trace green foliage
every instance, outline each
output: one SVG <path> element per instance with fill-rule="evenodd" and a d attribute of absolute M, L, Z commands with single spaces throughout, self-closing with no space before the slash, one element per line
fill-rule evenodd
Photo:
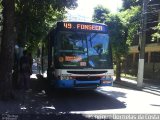
<path fill-rule="evenodd" d="M 2 25 L 2 0 L 0 0 L 0 28 Z"/>
<path fill-rule="evenodd" d="M 2 0 L 0 0 L 0 15 L 2 11 Z"/>
<path fill-rule="evenodd" d="M 121 18 L 122 18 L 125 23 L 126 21 L 128 31 L 127 36 L 127 41 L 126 43 L 130 46 L 131 46 L 134 40 L 138 39 L 140 26 L 141 16 L 141 10 L 142 2 L 144 1 L 140 0 L 123 0 L 123 8 L 120 13 L 121 14 Z"/>
<path fill-rule="evenodd" d="M 131 8 L 124 11 L 121 11 L 119 15 L 121 19 L 123 22 L 124 23 L 125 23 L 128 30 L 127 37 L 127 41 L 126 43 L 130 46 L 132 44 L 133 40 L 135 40 L 137 38 L 138 34 L 136 34 L 140 31 L 138 31 L 140 27 L 141 15 L 141 8 L 138 6 L 134 7 L 131 7 Z"/>
<path fill-rule="evenodd" d="M 111 15 L 107 18 L 106 19 L 106 23 L 108 26 L 109 34 L 112 45 L 112 50 L 114 63 L 116 64 L 116 71 L 115 69 L 116 76 L 116 80 L 120 80 L 121 78 L 120 79 L 121 69 L 121 64 L 123 60 L 128 53 L 128 44 L 126 43 L 127 41 L 127 25 L 122 18 L 120 14 L 116 14 L 118 15 Z"/>
<path fill-rule="evenodd" d="M 112 43 L 113 57 L 116 62 L 117 57 L 118 58 L 120 58 L 126 55 L 128 51 L 128 45 L 126 43 L 126 38 L 127 30 L 125 25 L 121 19 L 118 15 L 111 15 L 107 18 L 106 19 L 106 23 L 108 26 L 110 39 Z"/>
<path fill-rule="evenodd" d="M 160 23 L 157 23 L 159 24 L 152 29 L 158 31 L 153 34 L 152 35 L 152 41 L 156 41 L 156 39 L 158 43 L 160 39 Z"/>
<path fill-rule="evenodd" d="M 33 50 L 34 50 L 37 45 L 38 47 L 38 44 L 46 35 L 52 26 L 53 28 L 55 24 L 58 21 L 63 20 L 65 12 L 65 8 L 74 9 L 77 5 L 77 0 L 15 0 L 16 2 L 16 19 L 17 37 L 17 41 L 20 46 L 25 47 L 28 49 Z"/>
<path fill-rule="evenodd" d="M 143 0 L 123 0 L 123 9 L 121 10 L 131 9 L 131 7 L 140 6 L 142 5 Z"/>
<path fill-rule="evenodd" d="M 105 7 L 98 5 L 100 6 L 98 6 L 94 8 L 94 12 L 93 17 L 92 17 L 94 22 L 103 23 L 105 22 L 106 18 L 106 17 L 110 12 L 107 8 L 103 8 Z"/>

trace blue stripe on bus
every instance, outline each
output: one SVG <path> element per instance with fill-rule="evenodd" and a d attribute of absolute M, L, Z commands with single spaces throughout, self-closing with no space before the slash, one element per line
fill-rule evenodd
<path fill-rule="evenodd" d="M 73 88 L 74 86 L 74 80 L 57 80 L 56 83 L 56 87 L 61 88 Z"/>
<path fill-rule="evenodd" d="M 75 83 L 78 84 L 83 84 L 87 83 L 85 84 L 89 83 L 93 84 L 94 83 L 99 84 L 100 82 L 100 80 L 92 81 L 79 81 L 77 79 Z"/>
<path fill-rule="evenodd" d="M 112 81 L 111 83 L 101 84 L 101 80 L 89 81 L 85 81 L 71 80 L 57 80 L 56 83 L 55 87 L 60 88 L 74 88 L 75 85 L 80 84 L 97 84 L 98 85 L 99 83 L 99 86 L 112 86 Z M 87 86 L 86 87 L 87 89 Z"/>

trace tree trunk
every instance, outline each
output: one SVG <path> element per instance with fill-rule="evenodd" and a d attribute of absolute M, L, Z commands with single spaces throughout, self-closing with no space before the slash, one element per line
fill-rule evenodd
<path fill-rule="evenodd" d="M 9 99 L 13 97 L 12 84 L 12 70 L 14 59 L 14 52 L 15 36 L 14 15 L 15 7 L 14 0 L 4 0 L 2 1 L 3 9 L 3 23 L 2 40 L 2 46 L 0 56 L 0 99 Z"/>
<path fill-rule="evenodd" d="M 116 79 L 117 81 L 121 81 L 121 61 L 122 60 L 118 59 L 116 61 Z"/>

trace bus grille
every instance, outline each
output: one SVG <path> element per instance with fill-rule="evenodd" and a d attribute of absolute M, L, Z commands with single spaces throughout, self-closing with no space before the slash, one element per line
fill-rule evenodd
<path fill-rule="evenodd" d="M 101 78 L 102 77 L 90 76 L 84 76 L 86 77 L 82 76 L 84 77 L 77 77 L 74 79 L 81 81 L 91 81 L 100 80 Z"/>

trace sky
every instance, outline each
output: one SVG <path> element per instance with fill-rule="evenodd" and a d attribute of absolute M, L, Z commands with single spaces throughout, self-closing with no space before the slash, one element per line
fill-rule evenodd
<path fill-rule="evenodd" d="M 68 18 L 71 19 L 76 19 L 77 17 L 77 16 L 81 18 L 79 19 L 87 19 L 87 21 L 89 21 L 93 18 L 92 17 L 94 11 L 94 7 L 98 6 L 96 5 L 101 5 L 106 8 L 108 8 L 111 12 L 112 13 L 116 13 L 118 10 L 118 8 L 121 8 L 122 4 L 122 0 L 78 0 L 78 6 L 77 8 L 73 10 L 69 10 L 68 13 Z"/>

